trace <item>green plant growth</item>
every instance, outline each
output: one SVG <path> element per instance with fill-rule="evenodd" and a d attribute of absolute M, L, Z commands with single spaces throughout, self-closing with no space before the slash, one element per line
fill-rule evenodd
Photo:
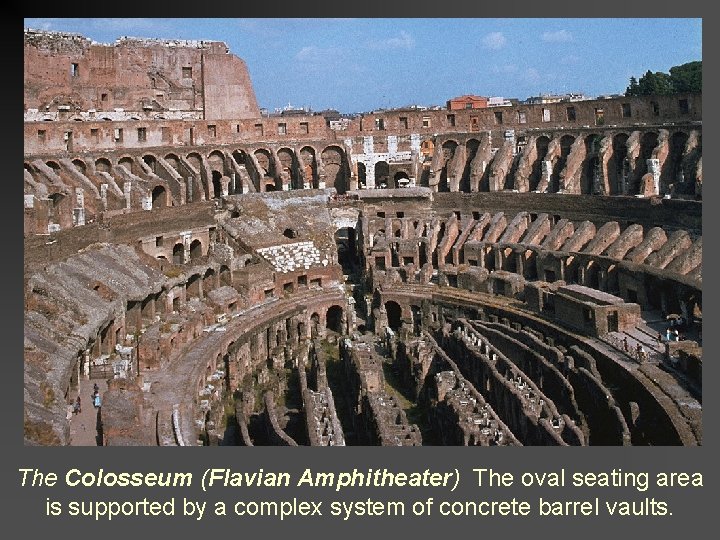
<path fill-rule="evenodd" d="M 647 71 L 639 80 L 634 76 L 630 78 L 630 83 L 625 92 L 625 96 L 664 95 L 692 92 L 702 92 L 702 61 L 696 61 L 671 67 L 668 73 Z"/>

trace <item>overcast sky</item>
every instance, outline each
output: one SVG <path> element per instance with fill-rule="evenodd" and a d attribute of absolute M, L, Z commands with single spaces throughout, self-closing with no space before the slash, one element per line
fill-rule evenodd
<path fill-rule="evenodd" d="M 702 59 L 701 19 L 400 19 L 25 19 L 25 27 L 80 33 L 98 42 L 109 43 L 122 36 L 175 39 L 200 39 L 225 41 L 232 53 L 246 60 L 259 105 L 271 110 L 288 105 L 319 110 L 331 108 L 347 113 L 410 105 L 444 105 L 449 98 L 465 94 L 525 98 L 543 93 L 583 93 L 590 96 L 624 92 L 632 75 L 639 77 L 648 70 L 667 72 L 671 66 Z"/>

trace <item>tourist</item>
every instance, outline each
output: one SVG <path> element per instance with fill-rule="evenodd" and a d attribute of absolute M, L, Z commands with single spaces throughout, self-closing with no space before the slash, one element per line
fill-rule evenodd
<path fill-rule="evenodd" d="M 74 414 L 78 414 L 81 413 L 81 399 L 79 395 L 78 395 L 73 408 L 73 412 Z"/>
<path fill-rule="evenodd" d="M 623 347 L 625 352 L 627 353 L 629 348 L 628 346 L 628 342 L 627 337 L 626 335 L 623 339 Z"/>
<path fill-rule="evenodd" d="M 101 400 L 100 395 L 99 393 L 95 393 L 94 396 L 94 406 L 96 409 L 101 407 Z"/>

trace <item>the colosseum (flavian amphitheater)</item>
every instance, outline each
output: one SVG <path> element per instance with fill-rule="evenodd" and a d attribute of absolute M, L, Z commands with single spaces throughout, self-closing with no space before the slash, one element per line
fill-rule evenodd
<path fill-rule="evenodd" d="M 476 108 L 406 108 L 367 113 L 343 120 L 305 111 L 261 114 L 246 65 L 221 42 L 125 38 L 103 45 L 79 34 L 24 30 L 24 437 L 26 445 L 286 445 L 336 446 L 351 445 L 701 445 L 702 94 L 627 97 Z"/>

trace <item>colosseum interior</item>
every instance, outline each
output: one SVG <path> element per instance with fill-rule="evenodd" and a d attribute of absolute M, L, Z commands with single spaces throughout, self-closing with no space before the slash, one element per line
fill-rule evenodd
<path fill-rule="evenodd" d="M 327 445 L 700 445 L 702 441 L 702 229 L 702 111 L 700 94 L 620 98 L 463 110 L 387 110 L 358 116 L 338 131 L 321 114 L 261 115 L 245 63 L 222 43 L 123 38 L 101 45 L 79 35 L 26 30 L 24 34 L 24 433 L 26 445 Z M 90 397 L 96 384 L 102 405 L 95 408 Z"/>

